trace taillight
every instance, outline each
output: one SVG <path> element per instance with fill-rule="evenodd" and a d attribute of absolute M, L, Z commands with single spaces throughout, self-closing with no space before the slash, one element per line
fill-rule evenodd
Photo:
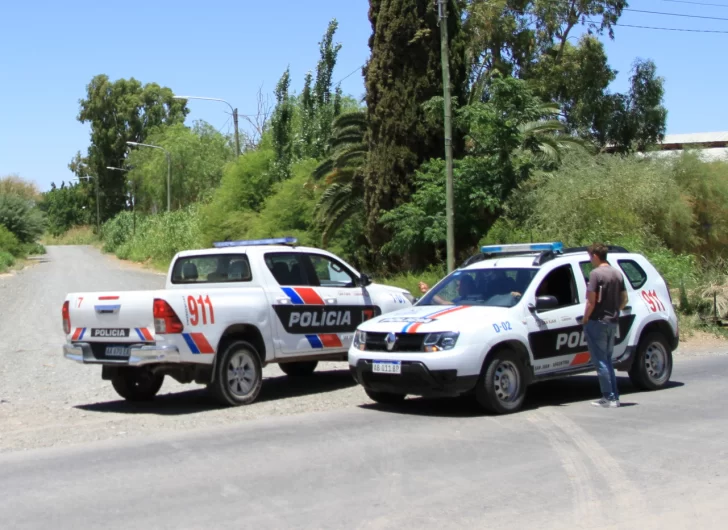
<path fill-rule="evenodd" d="M 65 334 L 68 335 L 71 331 L 70 314 L 69 305 L 69 301 L 65 301 L 63 305 L 62 310 L 63 329 Z"/>
<path fill-rule="evenodd" d="M 168 334 L 181 333 L 184 328 L 182 323 L 173 309 L 165 300 L 159 299 L 154 299 L 153 306 L 153 311 L 155 330 L 156 334 Z"/>

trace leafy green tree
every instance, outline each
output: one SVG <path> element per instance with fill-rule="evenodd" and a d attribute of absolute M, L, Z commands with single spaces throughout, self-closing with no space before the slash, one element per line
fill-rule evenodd
<path fill-rule="evenodd" d="M 74 226 L 88 225 L 95 222 L 95 212 L 92 220 L 90 207 L 92 203 L 89 199 L 89 191 L 82 184 L 75 184 L 67 185 L 62 182 L 59 188 L 52 182 L 51 190 L 43 194 L 43 198 L 38 205 L 41 211 L 45 214 L 47 221 L 47 231 L 54 236 L 60 236 Z"/>
<path fill-rule="evenodd" d="M 290 175 L 290 167 L 293 157 L 293 138 L 292 123 L 295 103 L 289 94 L 290 84 L 290 69 L 286 69 L 276 86 L 275 93 L 276 105 L 271 120 L 272 140 L 275 153 L 275 160 L 273 173 L 278 180 L 286 180 Z"/>
<path fill-rule="evenodd" d="M 151 131 L 161 125 L 182 124 L 188 111 L 184 100 L 174 100 L 172 90 L 154 83 L 144 84 L 133 78 L 112 81 L 105 75 L 96 75 L 86 87 L 86 97 L 80 100 L 80 110 L 77 119 L 82 123 L 91 125 L 91 143 L 86 156 L 77 155 L 69 166 L 77 175 L 84 176 L 90 173 L 99 179 L 102 218 L 106 219 L 127 207 L 126 176 L 122 172 L 107 170 L 106 167 L 121 167 L 128 154 L 127 141 L 144 142 Z M 81 162 L 88 166 L 83 169 Z"/>
<path fill-rule="evenodd" d="M 563 133 L 564 125 L 550 119 L 556 110 L 553 104 L 544 104 L 528 87 L 527 82 L 508 77 L 494 79 L 489 102 L 467 105 L 458 112 L 457 123 L 465 132 L 466 156 L 454 162 L 455 221 L 456 249 L 470 251 L 503 212 L 503 205 L 518 186 L 527 181 L 535 170 L 555 168 L 565 151 L 584 143 Z M 446 238 L 445 195 L 445 162 L 437 158 L 424 164 L 416 176 L 417 187 L 411 201 L 383 214 L 380 221 L 392 232 L 392 238 L 385 246 L 385 251 L 406 256 L 408 265 L 419 268 L 442 255 Z"/>
<path fill-rule="evenodd" d="M 33 201 L 37 201 L 42 197 L 36 185 L 16 175 L 9 175 L 4 177 L 0 178 L 0 195 L 9 195 L 7 194 L 17 195 L 25 199 Z"/>
<path fill-rule="evenodd" d="M 656 65 L 651 61 L 637 60 L 633 67 L 633 73 L 630 80 L 630 91 L 626 94 L 616 94 L 607 96 L 604 100 L 604 104 L 610 117 L 606 130 L 605 144 L 615 151 L 623 153 L 635 150 L 645 150 L 648 146 L 661 141 L 664 137 L 666 126 L 667 110 L 662 104 L 664 93 L 664 79 L 656 75 Z"/>
<path fill-rule="evenodd" d="M 365 68 L 369 158 L 365 176 L 365 197 L 367 213 L 367 232 L 372 245 L 376 251 L 389 239 L 389 233 L 378 223 L 381 213 L 407 201 L 413 189 L 413 174 L 424 160 L 442 155 L 444 151 L 443 130 L 429 124 L 423 104 L 434 97 L 442 95 L 442 82 L 438 15 L 435 3 L 428 0 L 370 0 L 369 16 L 373 32 L 369 40 L 371 56 Z M 457 102 L 462 101 L 465 75 L 464 49 L 460 37 L 460 11 L 458 3 L 450 1 L 448 5 L 449 15 L 447 20 L 451 51 L 450 64 L 453 96 Z"/>
<path fill-rule="evenodd" d="M 324 191 L 316 206 L 316 216 L 322 230 L 322 243 L 325 247 L 331 239 L 350 217 L 364 214 L 364 170 L 367 158 L 366 129 L 367 131 L 366 111 L 359 111 L 341 114 L 333 121 L 333 131 L 330 142 L 330 153 L 328 158 L 318 165 L 313 174 L 314 180 L 325 184 Z"/>
<path fill-rule="evenodd" d="M 203 121 L 196 121 L 191 129 L 180 124 L 155 128 L 148 136 L 148 143 L 162 147 L 170 153 L 171 165 L 171 188 L 172 206 L 176 209 L 183 208 L 210 195 L 221 181 L 225 165 L 234 159 L 234 153 L 229 138 L 221 134 L 209 124 Z M 139 148 L 131 151 L 126 162 L 131 169 L 126 175 L 132 186 L 128 191 L 133 192 L 137 209 L 148 211 L 165 209 L 167 192 L 167 161 L 165 153 L 161 150 Z"/>

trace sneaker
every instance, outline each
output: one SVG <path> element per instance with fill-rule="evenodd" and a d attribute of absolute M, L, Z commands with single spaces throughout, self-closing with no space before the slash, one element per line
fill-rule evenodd
<path fill-rule="evenodd" d="M 609 401 L 609 408 L 617 408 L 621 406 L 619 401 L 618 399 L 616 400 Z"/>
<path fill-rule="evenodd" d="M 604 408 L 606 408 L 610 407 L 610 403 L 607 399 L 603 398 L 599 400 L 592 402 L 592 406 Z"/>

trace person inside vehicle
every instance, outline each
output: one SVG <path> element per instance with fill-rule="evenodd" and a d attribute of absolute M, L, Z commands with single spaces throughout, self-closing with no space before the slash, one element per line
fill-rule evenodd
<path fill-rule="evenodd" d="M 438 295 L 433 296 L 432 301 L 441 305 L 455 305 L 460 303 L 465 300 L 468 296 L 472 296 L 476 291 L 475 281 L 472 276 L 465 274 L 458 281 L 458 296 L 451 301 L 445 299 Z M 429 290 L 429 286 L 423 282 L 419 282 L 420 291 L 424 294 Z"/>

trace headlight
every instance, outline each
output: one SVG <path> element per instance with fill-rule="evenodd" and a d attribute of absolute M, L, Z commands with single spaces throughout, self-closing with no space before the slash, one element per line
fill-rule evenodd
<path fill-rule="evenodd" d="M 455 347 L 459 336 L 459 332 L 443 332 L 441 333 L 431 333 L 426 336 L 423 345 L 424 351 L 429 352 L 435 352 L 449 350 Z"/>
<path fill-rule="evenodd" d="M 366 343 L 366 332 L 358 330 L 354 334 L 353 344 L 354 348 L 364 351 Z"/>

